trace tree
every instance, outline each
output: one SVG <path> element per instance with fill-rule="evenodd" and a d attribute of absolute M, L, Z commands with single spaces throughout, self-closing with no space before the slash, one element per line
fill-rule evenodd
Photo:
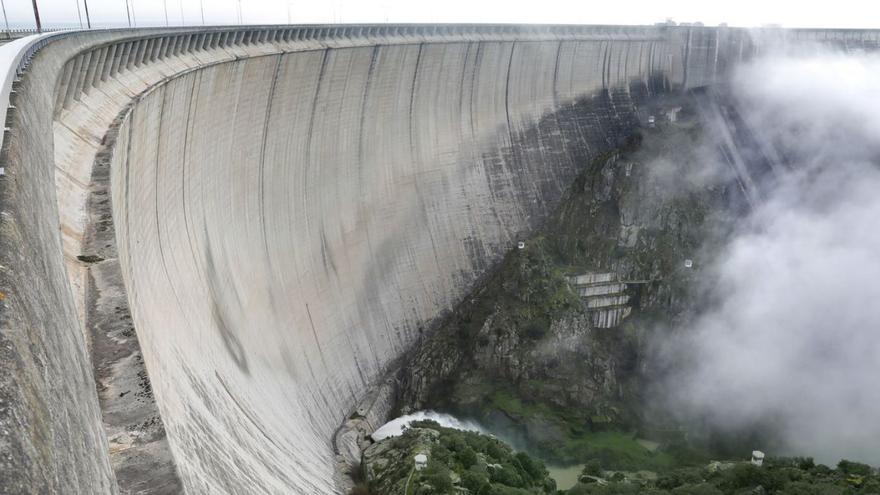
<path fill-rule="evenodd" d="M 437 461 L 432 457 L 427 466 L 422 472 L 420 477 L 422 481 L 427 483 L 433 488 L 435 493 L 444 493 L 451 492 L 453 485 L 450 476 L 450 471 L 445 465 Z"/>
<path fill-rule="evenodd" d="M 581 473 L 581 475 L 600 477 L 602 476 L 602 467 L 600 461 L 597 459 L 592 459 L 586 463 Z"/>
<path fill-rule="evenodd" d="M 472 448 L 465 446 L 464 448 L 456 453 L 456 459 L 461 465 L 465 470 L 476 464 L 478 459 L 476 454 Z"/>
<path fill-rule="evenodd" d="M 851 461 L 844 459 L 838 463 L 837 469 L 843 473 L 849 475 L 866 476 L 872 474 L 872 469 L 869 465 Z"/>
<path fill-rule="evenodd" d="M 498 468 L 496 468 L 491 471 L 490 480 L 494 483 L 500 483 L 512 487 L 525 487 L 526 485 L 523 479 L 511 465 L 506 464 Z"/>
<path fill-rule="evenodd" d="M 515 456 L 523 471 L 530 480 L 530 484 L 544 479 L 547 474 L 545 467 L 540 461 L 537 461 L 532 458 L 525 452 L 518 452 Z"/>
<path fill-rule="evenodd" d="M 723 492 L 713 485 L 708 483 L 701 483 L 699 484 L 689 484 L 678 487 L 672 490 L 672 495 L 723 495 Z"/>
<path fill-rule="evenodd" d="M 487 478 L 481 474 L 471 471 L 466 471 L 461 474 L 461 484 L 473 494 L 478 494 L 485 490 L 488 491 L 489 486 L 489 482 Z"/>

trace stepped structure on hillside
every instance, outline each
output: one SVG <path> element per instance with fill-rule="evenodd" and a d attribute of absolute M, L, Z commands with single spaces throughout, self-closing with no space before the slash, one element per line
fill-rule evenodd
<path fill-rule="evenodd" d="M 630 297 L 626 294 L 627 284 L 623 282 L 613 273 L 585 273 L 585 274 L 570 276 L 569 281 L 573 288 L 583 300 L 590 316 L 592 325 L 597 328 L 612 328 L 617 326 L 633 311 L 629 303 Z"/>
<path fill-rule="evenodd" d="M 394 393 L 369 395 L 407 351 L 522 239 L 541 224 L 585 165 L 622 143 L 637 124 L 636 108 L 656 95 L 713 85 L 769 39 L 784 43 L 816 41 L 850 49 L 875 49 L 880 38 L 876 32 L 815 30 L 748 32 L 731 28 L 672 27 L 454 25 L 323 25 L 315 26 L 256 26 L 71 32 L 23 38 L 0 47 L 0 108 L 5 121 L 0 163 L 0 493 L 156 493 L 184 488 L 188 493 L 342 493 L 332 438 L 346 418 L 380 424 Z M 601 326 L 614 324 L 625 315 L 625 295 L 614 281 L 594 281 L 581 287 Z"/>

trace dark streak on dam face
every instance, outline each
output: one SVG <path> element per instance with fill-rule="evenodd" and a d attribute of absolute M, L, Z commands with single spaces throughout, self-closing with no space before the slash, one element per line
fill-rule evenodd
<path fill-rule="evenodd" d="M 635 103 L 656 94 L 711 84 L 754 47 L 749 33 L 735 29 L 544 26 L 312 26 L 100 32 L 64 36 L 40 50 L 17 86 L 3 146 L 1 289 L 5 295 L 0 326 L 0 446 L 10 454 L 0 459 L 4 491 L 114 492 L 128 462 L 107 446 L 107 398 L 96 395 L 93 363 L 100 338 L 121 338 L 90 325 L 106 316 L 99 301 L 112 296 L 127 301 L 180 481 L 189 493 L 324 493 L 335 492 L 332 436 L 368 389 L 525 234 L 541 223 L 577 172 L 595 156 L 618 145 L 633 126 Z M 91 208 L 96 190 L 111 195 L 113 242 L 90 242 L 106 211 Z M 791 39 L 849 38 L 849 42 L 878 43 L 876 32 L 791 31 L 779 35 Z M 116 283 L 103 284 L 95 267 L 119 272 Z M 76 260 L 81 254 L 106 260 L 92 266 Z M 103 369 L 124 370 L 124 362 L 110 360 Z"/>

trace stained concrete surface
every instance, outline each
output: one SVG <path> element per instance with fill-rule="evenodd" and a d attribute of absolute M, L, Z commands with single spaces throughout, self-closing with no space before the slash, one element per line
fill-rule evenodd
<path fill-rule="evenodd" d="M 110 163 L 120 123 L 118 119 L 108 130 L 92 171 L 83 253 L 77 258 L 87 264 L 87 274 L 85 302 L 85 323 L 104 426 L 109 444 L 109 457 L 121 493 L 135 495 L 139 494 L 168 495 L 180 493 L 182 488 L 171 453 L 163 423 L 157 408 L 132 318 L 118 258 L 110 197 Z"/>

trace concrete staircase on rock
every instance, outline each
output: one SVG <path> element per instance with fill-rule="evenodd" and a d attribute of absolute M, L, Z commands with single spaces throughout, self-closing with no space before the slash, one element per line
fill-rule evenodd
<path fill-rule="evenodd" d="M 612 328 L 617 326 L 632 312 L 629 303 L 629 297 L 626 293 L 627 284 L 619 280 L 614 273 L 586 273 L 569 277 L 569 282 L 585 303 L 593 326 L 597 328 Z"/>

